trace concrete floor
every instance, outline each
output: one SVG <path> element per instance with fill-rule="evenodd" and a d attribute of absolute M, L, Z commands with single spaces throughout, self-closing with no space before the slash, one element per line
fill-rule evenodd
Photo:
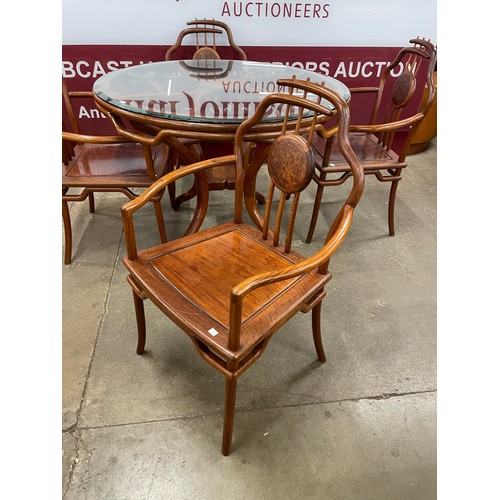
<path fill-rule="evenodd" d="M 136 332 L 132 296 L 121 261 L 124 251 L 119 208 L 126 199 L 116 194 L 96 195 L 96 212 L 90 215 L 86 202 L 71 207 L 74 235 L 73 264 L 63 267 L 63 463 L 62 484 L 64 499 L 270 499 L 431 499 L 436 497 L 436 144 L 410 158 L 397 194 L 395 238 L 388 237 L 386 214 L 389 187 L 369 177 L 349 235 L 330 265 L 334 276 L 323 309 L 323 339 L 328 362 L 321 364 L 316 359 L 311 334 L 310 315 L 296 315 L 273 339 L 263 356 L 239 381 L 232 454 L 227 458 L 220 455 L 224 378 L 199 358 L 188 338 L 150 304 L 146 303 L 148 338 L 144 356 L 135 355 Z M 313 244 L 304 245 L 311 210 L 299 224 L 295 244 L 309 253 L 318 248 L 326 223 L 337 211 L 347 192 L 347 185 L 327 189 Z M 228 219 L 232 192 L 213 192 L 207 224 Z M 153 209 L 142 210 L 139 239 L 146 245 L 157 242 Z M 166 219 L 188 221 L 193 207 L 188 203 L 175 215 L 164 202 Z M 314 191 L 308 188 L 306 201 L 312 206 Z"/>

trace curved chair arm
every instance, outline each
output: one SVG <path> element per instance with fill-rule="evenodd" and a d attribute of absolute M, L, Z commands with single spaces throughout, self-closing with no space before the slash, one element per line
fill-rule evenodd
<path fill-rule="evenodd" d="M 68 93 L 70 97 L 87 98 L 93 98 L 93 92 L 91 91 L 69 91 Z"/>
<path fill-rule="evenodd" d="M 379 91 L 379 87 L 357 87 L 353 88 L 349 88 L 349 92 L 352 94 L 359 93 L 375 93 Z"/>
<path fill-rule="evenodd" d="M 180 154 L 189 164 L 193 164 L 198 160 L 198 156 L 193 156 L 189 141 L 181 141 L 180 139 L 184 137 L 190 138 L 189 133 L 174 130 L 167 128 L 159 128 L 154 126 L 150 126 L 137 122 L 134 125 L 134 131 L 127 129 L 123 124 L 120 117 L 117 117 L 109 111 L 105 109 L 96 101 L 97 108 L 106 116 L 108 117 L 118 133 L 129 141 L 134 142 L 151 147 L 157 146 L 163 142 Z"/>
<path fill-rule="evenodd" d="M 137 258 L 137 248 L 135 236 L 135 231 L 132 217 L 133 213 L 142 207 L 170 184 L 185 176 L 197 173 L 218 166 L 223 166 L 236 163 L 236 155 L 228 155 L 222 157 L 201 161 L 175 170 L 165 175 L 156 181 L 135 199 L 128 202 L 122 206 L 121 210 L 128 257 L 130 260 Z"/>
<path fill-rule="evenodd" d="M 381 124 L 365 125 L 353 125 L 349 127 L 349 132 L 365 132 L 372 133 L 385 132 L 395 130 L 408 126 L 413 125 L 423 119 L 425 115 L 422 113 L 418 113 L 410 117 L 398 121 Z"/>
<path fill-rule="evenodd" d="M 420 112 L 412 116 L 398 121 L 381 124 L 363 125 L 349 125 L 349 132 L 361 132 L 372 133 L 385 132 L 399 129 L 400 128 L 416 124 L 423 119 L 425 115 Z M 318 134 L 324 139 L 330 138 L 338 133 L 338 128 L 335 127 L 328 129 L 321 125 L 317 127 Z"/>
<path fill-rule="evenodd" d="M 273 271 L 265 273 L 261 273 L 246 279 L 234 287 L 231 293 L 230 312 L 230 326 L 228 344 L 229 349 L 236 350 L 239 348 L 243 305 L 243 299 L 247 294 L 260 287 L 306 274 L 328 261 L 347 235 L 353 218 L 354 208 L 345 204 L 334 223 L 335 229 L 321 250 L 317 252 L 312 256 L 295 264 Z"/>
<path fill-rule="evenodd" d="M 133 132 L 123 127 L 113 114 L 103 108 L 97 103 L 97 108 L 109 118 L 117 132 L 123 137 L 130 141 L 136 142 L 145 145 L 152 146 L 156 146 L 162 142 L 168 137 L 172 135 L 172 131 L 165 129 L 156 129 L 150 128 L 150 131 L 154 131 L 157 132 L 155 136 L 149 135 L 145 132 L 141 132 L 137 131 Z"/>
<path fill-rule="evenodd" d="M 122 136 L 97 136 L 81 134 L 66 132 L 62 131 L 62 139 L 68 141 L 77 143 L 100 144 L 108 144 L 129 143 L 136 142 Z"/>

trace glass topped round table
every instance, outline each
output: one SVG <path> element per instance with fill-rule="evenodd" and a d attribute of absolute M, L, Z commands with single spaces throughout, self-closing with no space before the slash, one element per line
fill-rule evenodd
<path fill-rule="evenodd" d="M 324 82 L 325 86 L 335 91 L 348 101 L 350 97 L 349 89 L 336 79 L 310 71 L 278 64 L 233 60 L 188 60 L 184 61 L 166 61 L 134 66 L 110 72 L 97 80 L 93 86 L 94 95 L 99 105 L 111 113 L 149 124 L 164 127 L 171 127 L 180 131 L 214 134 L 213 140 L 232 140 L 224 132 L 234 132 L 241 122 L 253 113 L 264 96 L 271 93 L 283 91 L 283 86 L 277 83 L 278 79 L 295 78 L 319 83 Z M 283 122 L 283 109 L 275 109 L 273 113 L 265 118 L 266 122 Z"/>
<path fill-rule="evenodd" d="M 288 91 L 278 80 L 295 78 L 322 84 L 338 93 L 347 102 L 350 98 L 350 92 L 344 84 L 334 78 L 303 69 L 278 64 L 233 60 L 179 60 L 144 64 L 113 71 L 99 78 L 93 86 L 94 97 L 97 104 L 111 119 L 119 133 L 139 142 L 145 141 L 161 131 L 163 139 L 184 158 L 187 163 L 193 163 L 200 160 L 197 149 L 186 147 L 186 139 L 200 143 L 231 142 L 240 123 L 253 114 L 260 101 L 268 94 Z M 288 117 L 287 127 L 293 128 L 298 110 L 277 105 L 248 135 L 248 141 L 265 142 L 279 135 L 286 113 Z M 207 207 L 202 207 L 204 200 L 198 200 L 196 220 L 203 219 Z M 197 194 L 194 184 L 192 189 L 180 197 L 184 201 Z M 209 189 L 220 189 L 220 179 L 215 182 L 208 179 Z M 196 221 L 190 227 L 190 232 L 198 225 Z"/>

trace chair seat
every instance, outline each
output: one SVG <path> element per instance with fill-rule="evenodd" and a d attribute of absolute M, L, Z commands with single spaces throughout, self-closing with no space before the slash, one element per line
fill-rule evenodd
<path fill-rule="evenodd" d="M 239 360 L 246 356 L 253 348 L 278 329 L 289 317 L 302 308 L 331 278 L 330 272 L 323 276 L 316 272 L 259 288 L 246 296 L 244 302 L 240 349 L 232 352 L 227 348 L 229 325 L 230 297 L 232 288 L 245 279 L 260 273 L 275 270 L 303 260 L 302 256 L 294 252 L 284 254 L 281 247 L 273 247 L 271 241 L 262 240 L 260 231 L 246 224 L 226 223 L 213 228 L 142 251 L 135 260 L 124 259 L 124 264 L 148 297 L 169 317 L 189 334 L 197 338 L 225 360 Z"/>
<path fill-rule="evenodd" d="M 127 185 L 131 187 L 148 187 L 154 179 L 148 176 L 146 163 L 143 148 L 140 144 L 130 143 L 122 144 L 90 144 L 83 147 L 79 146 L 75 147 L 75 158 L 67 165 L 63 165 L 63 187 L 78 187 L 98 185 L 102 187 L 104 182 L 107 187 Z M 165 174 L 165 161 L 155 161 L 155 179 Z"/>
<path fill-rule="evenodd" d="M 380 145 L 377 136 L 365 133 L 351 132 L 349 135 L 349 141 L 357 157 L 361 162 L 365 171 L 393 168 L 404 168 L 408 164 L 405 162 L 400 162 L 397 153 Z M 350 169 L 338 147 L 337 136 L 333 144 L 328 167 L 321 167 L 321 171 L 326 173 L 345 172 L 349 172 Z M 318 138 L 315 144 L 314 149 L 315 161 L 319 168 L 322 164 L 323 158 L 320 152 L 324 151 L 324 139 Z"/>

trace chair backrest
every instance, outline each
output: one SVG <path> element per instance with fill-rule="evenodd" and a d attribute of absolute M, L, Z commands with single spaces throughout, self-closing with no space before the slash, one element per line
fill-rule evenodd
<path fill-rule="evenodd" d="M 352 169 L 354 181 L 351 192 L 337 218 L 332 224 L 327 240 L 333 235 L 341 218 L 340 214 L 348 207 L 353 210 L 360 198 L 364 187 L 364 172 L 350 145 L 348 137 L 349 123 L 349 107 L 339 95 L 319 84 L 292 79 L 278 80 L 278 85 L 288 89 L 288 93 L 270 94 L 262 100 L 253 116 L 239 126 L 235 140 L 236 164 L 235 222 L 240 223 L 242 215 L 241 205 L 243 198 L 248 213 L 254 222 L 262 231 L 262 240 L 270 240 L 275 247 L 281 244 L 281 225 L 288 217 L 288 225 L 284 233 L 284 253 L 290 252 L 295 223 L 298 213 L 300 195 L 309 184 L 312 179 L 314 171 L 314 159 L 312 149 L 313 139 L 318 131 L 328 135 L 337 134 L 341 151 Z M 243 145 L 247 136 L 252 133 L 254 127 L 262 127 L 264 117 L 268 117 L 271 111 L 284 117 L 280 137 L 269 140 L 247 165 L 243 165 L 248 156 L 243 153 Z M 261 215 L 256 202 L 255 191 L 257 174 L 263 163 L 267 164 L 270 181 L 264 216 Z M 277 193 L 279 199 L 276 210 L 272 210 L 274 197 Z M 289 212 L 284 211 L 287 203 L 292 204 Z M 328 131 L 322 124 L 328 120 Z M 297 115 L 298 119 L 290 120 L 291 115 Z M 273 214 L 274 222 L 270 221 Z"/>
<path fill-rule="evenodd" d="M 78 122 L 72 100 L 84 98 L 90 100 L 94 104 L 93 93 L 89 91 L 69 91 L 63 77 L 62 82 L 63 116 L 66 113 L 68 124 L 64 118 L 62 122 L 62 160 L 65 165 L 69 164 L 75 155 L 75 145 L 95 144 L 100 145 L 112 145 L 136 142 L 119 135 L 108 135 L 82 134 Z M 157 173 L 154 165 L 159 165 L 166 161 L 166 156 L 168 153 L 168 148 L 166 144 L 161 144 L 157 145 L 157 154 L 147 145 L 143 145 L 147 174 L 152 181 L 157 178 Z"/>
<path fill-rule="evenodd" d="M 66 111 L 69 122 L 69 128 L 66 126 L 68 132 L 70 131 L 74 133 L 80 133 L 79 127 L 74 110 L 71 99 L 73 95 L 73 93 L 70 95 L 65 81 L 63 77 L 62 82 L 62 94 L 64 107 L 63 110 Z M 90 92 L 88 94 L 92 95 Z"/>
<path fill-rule="evenodd" d="M 234 59 L 247 60 L 246 54 L 234 41 L 231 29 L 226 23 L 220 21 L 203 19 L 186 22 L 189 27 L 180 32 L 175 43 L 167 51 L 165 55 L 165 60 L 182 59 Z M 194 40 L 194 45 L 182 45 L 188 40 Z"/>
<path fill-rule="evenodd" d="M 383 70 L 380 81 L 375 102 L 370 120 L 370 124 L 392 123 L 409 117 L 405 115 L 420 114 L 420 119 L 412 124 L 411 134 L 407 134 L 405 150 L 409 144 L 410 138 L 416 131 L 420 123 L 427 113 L 434 99 L 435 93 L 435 85 L 433 77 L 437 54 L 436 47 L 429 41 L 418 37 L 409 41 L 414 45 L 401 49 L 395 59 Z M 397 129 L 391 129 L 381 133 L 379 137 L 380 141 L 387 149 L 391 149 Z M 423 91 L 424 87 L 428 88 L 427 97 L 422 101 L 418 102 L 421 98 L 423 92 L 417 93 L 417 88 Z M 395 79 L 391 73 L 399 75 Z M 422 80 L 426 83 L 419 85 Z"/>
<path fill-rule="evenodd" d="M 71 100 L 71 97 L 63 77 L 62 82 L 63 115 L 62 126 L 62 130 L 68 132 L 72 132 L 76 134 L 80 134 L 80 131 L 78 123 Z M 68 165 L 74 155 L 74 143 L 63 139 L 62 144 L 62 160 L 64 164 Z M 66 121 L 64 118 L 64 113 L 66 116 Z"/>

